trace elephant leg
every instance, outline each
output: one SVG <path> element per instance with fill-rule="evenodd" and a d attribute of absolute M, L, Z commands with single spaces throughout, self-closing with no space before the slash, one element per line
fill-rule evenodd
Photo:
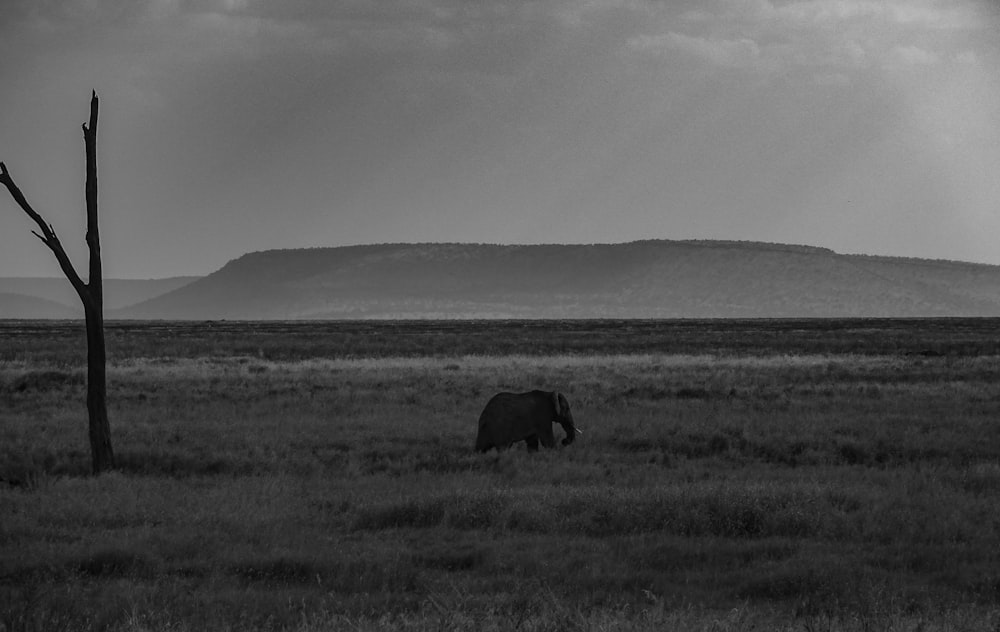
<path fill-rule="evenodd" d="M 526 438 L 525 441 L 527 445 L 528 451 L 534 452 L 538 450 L 538 438 L 535 434 Z"/>
<path fill-rule="evenodd" d="M 555 447 L 555 440 L 553 432 L 550 423 L 548 428 L 544 430 L 539 433 L 539 437 L 543 446 L 550 449 Z"/>

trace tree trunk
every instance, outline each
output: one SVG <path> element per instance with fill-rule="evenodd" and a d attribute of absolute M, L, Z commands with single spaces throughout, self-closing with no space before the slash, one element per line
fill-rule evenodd
<path fill-rule="evenodd" d="M 89 433 L 92 455 L 92 467 L 95 474 L 114 468 L 114 458 L 110 437 L 110 430 L 106 402 L 106 356 L 103 317 L 103 283 L 98 218 L 98 201 L 96 145 L 98 110 L 98 99 L 95 91 L 92 96 L 89 126 L 83 125 L 86 156 L 86 180 L 85 189 L 87 220 L 86 240 L 89 250 L 89 272 L 86 290 L 87 297 L 80 296 L 84 306 L 88 348 L 87 404 L 89 419 Z"/>
<path fill-rule="evenodd" d="M 115 467 L 106 402 L 106 358 L 103 316 L 103 282 L 98 221 L 96 139 L 99 102 L 95 91 L 92 95 L 89 124 L 82 125 L 86 154 L 86 181 L 85 190 L 87 221 L 86 241 L 89 249 L 89 280 L 85 284 L 75 270 L 53 229 L 29 204 L 10 176 L 4 163 L 0 162 L 0 183 L 4 184 L 15 201 L 38 226 L 41 233 L 32 231 L 54 254 L 62 270 L 78 294 L 84 306 L 88 352 L 87 404 L 93 473 L 97 474 Z"/>
<path fill-rule="evenodd" d="M 85 305 L 88 353 L 87 406 L 89 421 L 89 435 L 92 457 L 92 469 L 95 474 L 115 468 L 106 401 L 106 359 L 103 320 L 103 315 L 100 308 L 95 309 Z"/>

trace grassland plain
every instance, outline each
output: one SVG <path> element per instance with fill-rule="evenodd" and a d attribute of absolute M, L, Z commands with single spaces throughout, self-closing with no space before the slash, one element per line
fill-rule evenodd
<path fill-rule="evenodd" d="M 82 326 L 75 323 L 0 322 L 0 478 L 0 587 L 0 630 L 465 630 L 749 630 L 995 630 L 1000 624 L 1000 320 L 915 320 L 909 321 L 632 321 L 301 323 L 112 323 L 109 327 L 109 403 L 120 472 L 87 477 Z M 555 451 L 473 454 L 477 414 L 494 391 L 556 388 L 566 394 L 584 434 L 573 446 Z"/>

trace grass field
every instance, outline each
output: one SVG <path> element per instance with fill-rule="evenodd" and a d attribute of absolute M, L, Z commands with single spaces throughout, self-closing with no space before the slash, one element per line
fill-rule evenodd
<path fill-rule="evenodd" d="M 113 323 L 108 326 L 110 418 L 120 472 L 88 477 L 82 324 L 0 321 L 0 478 L 0 623 L 0 630 L 667 630 L 996 630 L 1000 625 L 1000 320 L 233 323 Z M 478 414 L 493 392 L 533 388 L 565 392 L 584 435 L 563 450 L 480 454 L 472 452 Z"/>

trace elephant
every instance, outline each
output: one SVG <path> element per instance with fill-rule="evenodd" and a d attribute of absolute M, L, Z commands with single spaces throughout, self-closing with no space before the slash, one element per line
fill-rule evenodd
<path fill-rule="evenodd" d="M 560 393 L 534 390 L 522 393 L 501 392 L 492 397 L 486 405 L 479 419 L 475 449 L 480 452 L 486 452 L 492 448 L 502 451 L 519 441 L 525 441 L 529 451 L 537 451 L 539 442 L 548 449 L 556 446 L 552 423 L 558 422 L 567 434 L 561 441 L 564 446 L 573 442 L 578 432 L 567 399 Z"/>

